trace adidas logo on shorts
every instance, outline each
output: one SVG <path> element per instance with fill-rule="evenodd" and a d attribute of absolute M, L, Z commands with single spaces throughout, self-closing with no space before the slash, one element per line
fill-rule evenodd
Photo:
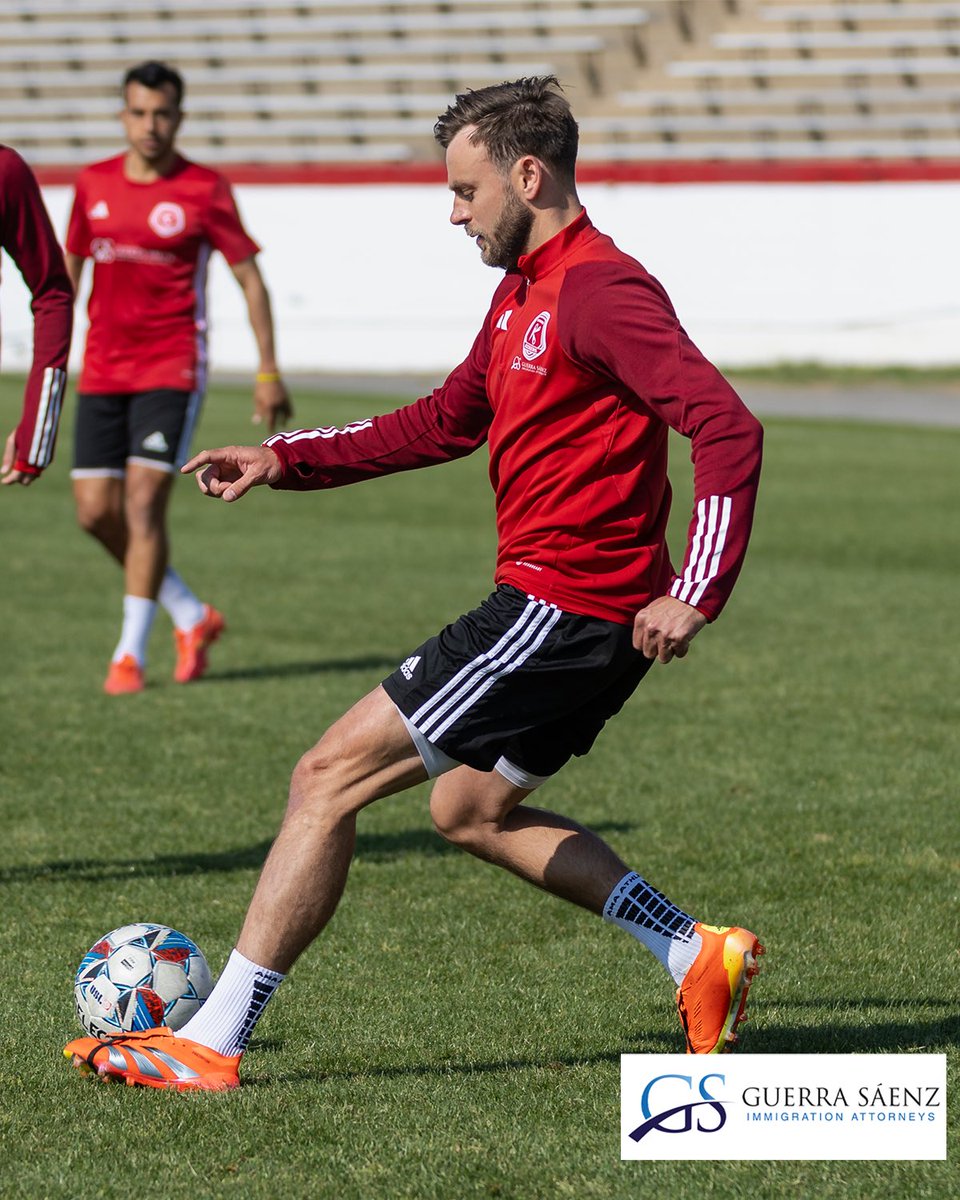
<path fill-rule="evenodd" d="M 160 453 L 164 453 L 168 451 L 169 447 L 163 432 L 158 430 L 145 437 L 142 443 L 143 449 Z"/>
<path fill-rule="evenodd" d="M 420 656 L 410 656 L 400 665 L 400 671 L 407 680 L 412 680 L 413 674 L 420 661 Z"/>

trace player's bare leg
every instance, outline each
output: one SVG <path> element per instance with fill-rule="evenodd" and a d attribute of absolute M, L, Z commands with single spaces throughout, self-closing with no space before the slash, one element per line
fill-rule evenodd
<path fill-rule="evenodd" d="M 109 554 L 123 566 L 125 579 L 123 624 L 103 689 L 113 695 L 139 692 L 143 689 L 147 642 L 155 614 L 157 597 L 167 565 L 166 515 L 173 478 L 171 472 L 129 463 L 124 477 L 83 475 L 73 481 L 78 523 L 102 544 Z"/>
<path fill-rule="evenodd" d="M 156 601 L 162 605 L 173 620 L 177 661 L 173 678 L 182 683 L 201 678 L 207 667 L 207 650 L 226 628 L 222 614 L 198 599 L 170 565 L 166 517 L 174 474 L 131 462 L 124 477 L 86 475 L 72 480 L 78 524 L 101 544 L 125 571 L 124 628 L 113 657 L 115 663 L 130 655 L 135 661 L 122 669 L 112 665 L 105 689 L 113 693 L 141 690 L 146 647 Z"/>
<path fill-rule="evenodd" d="M 109 476 L 85 476 L 73 479 L 73 491 L 77 521 L 81 528 L 101 543 L 110 555 L 122 565 L 126 553 L 127 537 L 124 493 L 125 479 Z"/>
<path fill-rule="evenodd" d="M 428 775 L 396 708 L 379 687 L 344 715 L 302 759 L 294 771 L 285 820 L 264 866 L 237 944 L 212 993 L 197 1015 L 174 1034 L 164 1028 L 120 1039 L 108 1047 L 95 1039 L 74 1039 L 64 1050 L 77 1067 L 145 1086 L 184 1089 L 221 1089 L 237 1086 L 239 1062 L 256 1021 L 288 968 L 330 920 L 342 894 L 354 848 L 357 812 L 373 801 L 424 781 Z"/>
<path fill-rule="evenodd" d="M 103 545 L 110 555 L 124 567 L 126 593 L 155 600 L 167 563 L 169 548 L 166 524 L 166 516 L 174 476 L 169 472 L 129 463 L 125 478 L 89 476 L 73 479 L 73 489 L 77 519 L 80 526 Z"/>
<path fill-rule="evenodd" d="M 566 817 L 521 803 L 531 792 L 515 786 L 497 772 L 480 772 L 468 766 L 461 766 L 436 781 L 431 798 L 431 815 L 438 831 L 444 838 L 482 859 L 498 865 L 541 888 L 599 914 L 616 882 L 628 871 L 626 865 L 601 838 Z"/>
<path fill-rule="evenodd" d="M 124 505 L 127 540 L 124 567 L 126 594 L 156 600 L 167 564 L 169 549 L 166 519 L 172 485 L 174 477 L 172 473 L 130 462 L 127 469 Z"/>
<path fill-rule="evenodd" d="M 374 801 L 424 781 L 428 775 L 393 703 L 379 686 L 345 714 L 299 762 L 292 776 L 288 807 L 281 830 L 267 858 L 236 947 L 249 960 L 283 973 L 331 919 L 342 893 L 354 850 L 357 812 Z"/>
<path fill-rule="evenodd" d="M 167 512 L 175 474 L 137 463 L 128 463 L 125 498 L 125 516 L 127 531 L 127 545 L 124 565 L 127 597 L 143 597 L 162 605 L 174 621 L 174 637 L 177 659 L 173 678 L 180 684 L 201 678 L 207 669 L 207 650 L 226 628 L 222 614 L 199 600 L 169 565 L 169 541 L 167 527 Z"/>
<path fill-rule="evenodd" d="M 463 765 L 437 780 L 431 800 L 431 812 L 436 828 L 447 840 L 545 890 L 596 913 L 628 931 L 655 954 L 677 983 L 677 1003 L 689 1053 L 720 1053 L 737 1043 L 737 1027 L 744 1018 L 747 994 L 763 949 L 754 933 L 739 927 L 713 927 L 694 920 L 629 868 L 602 839 L 565 817 L 521 803 L 531 793 L 517 787 L 495 772 L 483 773 Z"/>

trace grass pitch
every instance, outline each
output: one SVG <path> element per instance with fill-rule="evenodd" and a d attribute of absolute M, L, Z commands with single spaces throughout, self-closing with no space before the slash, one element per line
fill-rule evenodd
<path fill-rule="evenodd" d="M 614 1199 L 641 1196 L 960 1196 L 955 1163 L 620 1163 L 619 1053 L 681 1050 L 669 983 L 657 964 L 623 933 L 445 846 L 430 829 L 426 788 L 383 801 L 361 814 L 356 861 L 336 920 L 301 961 L 259 1027 L 240 1092 L 224 1096 L 179 1096 L 96 1086 L 69 1069 L 59 1050 L 76 1032 L 71 977 L 84 951 L 105 930 L 135 919 L 168 922 L 197 939 L 217 971 L 228 952 L 283 807 L 290 768 L 327 725 L 427 636 L 489 591 L 494 554 L 493 515 L 482 452 L 469 461 L 321 495 L 255 493 L 234 507 L 207 502 L 185 481 L 173 500 L 174 564 L 201 595 L 226 611 L 229 627 L 201 684 L 175 687 L 169 622 L 158 615 L 145 694 L 111 699 L 99 691 L 120 624 L 120 573 L 73 525 L 68 479 L 70 417 L 52 471 L 34 488 L 0 491 L 3 579 L 0 925 L 0 1196 L 162 1196 Z M 744 1047 L 756 1053 L 946 1051 L 951 1089 L 957 1082 L 958 660 L 955 650 L 958 433 L 932 430 L 769 421 L 763 490 L 751 552 L 727 613 L 697 639 L 688 660 L 655 670 L 594 750 L 544 789 L 541 800 L 599 830 L 630 863 L 705 921 L 749 923 L 769 946 Z M 197 446 L 253 440 L 246 393 L 219 387 L 210 396 Z M 297 424 L 336 424 L 390 405 L 375 398 L 301 394 Z M 686 445 L 674 445 L 674 551 L 680 550 L 690 504 Z M 6 431 L 19 411 L 18 380 L 0 390 Z"/>

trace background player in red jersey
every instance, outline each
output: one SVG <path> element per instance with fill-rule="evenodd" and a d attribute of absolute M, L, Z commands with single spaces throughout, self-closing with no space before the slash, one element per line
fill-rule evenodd
<path fill-rule="evenodd" d="M 203 397 L 206 372 L 205 276 L 211 250 L 222 252 L 243 292 L 260 358 L 254 393 L 254 421 L 273 429 L 293 412 L 277 367 L 270 301 L 255 259 L 259 248 L 244 230 L 227 181 L 220 174 L 187 160 L 174 149 L 182 117 L 183 82 L 178 73 L 160 62 L 146 62 L 126 72 L 122 120 L 129 148 L 124 154 L 85 169 L 78 178 L 67 238 L 67 267 L 76 288 L 87 257 L 94 261 L 88 332 L 79 387 L 73 477 L 78 521 L 125 567 L 124 623 L 104 687 L 111 695 L 142 690 L 147 643 L 158 601 L 173 618 L 177 651 L 175 678 L 181 684 L 199 678 L 206 668 L 208 647 L 224 629 L 223 615 L 200 601 L 168 563 L 167 507 L 174 473 L 186 456 Z"/>
<path fill-rule="evenodd" d="M 330 919 L 339 901 L 353 852 L 357 813 L 377 799 L 437 776 L 429 807 L 436 828 L 448 841 L 624 928 L 654 953 L 672 977 L 689 1052 L 718 1053 L 733 1043 L 761 946 L 749 929 L 707 926 L 672 903 L 628 866 L 599 837 L 570 819 L 525 803 L 574 754 L 584 754 L 655 662 L 684 657 L 692 639 L 724 607 L 746 552 L 759 474 L 762 430 L 730 387 L 689 341 L 660 285 L 591 224 L 574 188 L 578 128 L 553 77 L 504 84 L 461 95 L 436 125 L 454 198 L 451 221 L 477 240 L 484 262 L 507 269 L 469 356 L 432 395 L 391 414 L 335 428 L 276 434 L 263 446 L 203 451 L 186 464 L 206 494 L 234 502 L 257 483 L 300 490 L 329 487 L 456 458 L 488 442 L 498 526 L 497 590 L 483 603 L 413 651 L 390 677 L 335 723 L 294 769 L 286 817 L 264 867 L 236 947 L 204 1008 L 175 1035 L 163 1030 L 121 1039 L 106 1049 L 91 1039 L 76 1039 L 65 1050 L 76 1063 L 153 1087 L 219 1088 L 237 1085 L 239 1061 L 260 1013 L 288 969 Z M 681 571 L 673 571 L 664 539 L 670 495 L 666 475 L 668 425 L 690 437 L 695 468 L 695 508 Z"/>
<path fill-rule="evenodd" d="M 31 293 L 34 324 L 33 363 L 26 383 L 20 424 L 6 439 L 0 469 L 0 483 L 29 485 L 53 459 L 66 378 L 66 370 L 72 326 L 73 292 L 61 251 L 35 178 L 18 153 L 0 144 L 0 245 L 16 264 Z"/>

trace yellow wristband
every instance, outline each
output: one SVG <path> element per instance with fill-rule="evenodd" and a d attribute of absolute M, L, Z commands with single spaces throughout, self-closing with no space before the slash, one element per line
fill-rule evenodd
<path fill-rule="evenodd" d="M 280 381 L 280 374 L 277 372 L 261 372 L 256 374 L 256 383 L 271 383 Z"/>

